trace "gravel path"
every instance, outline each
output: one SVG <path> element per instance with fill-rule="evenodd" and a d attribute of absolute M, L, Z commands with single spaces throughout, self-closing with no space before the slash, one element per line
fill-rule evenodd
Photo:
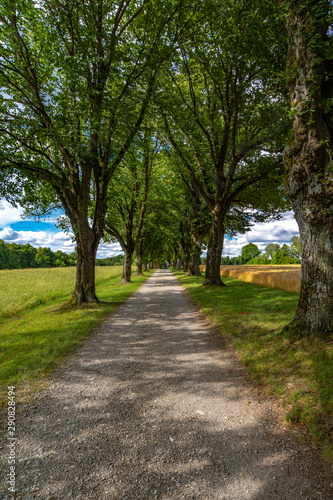
<path fill-rule="evenodd" d="M 220 336 L 196 309 L 174 276 L 168 271 L 158 271 L 98 329 L 95 336 L 67 360 L 48 388 L 38 396 L 33 407 L 24 407 L 18 415 L 17 482 L 19 499 L 149 499 L 264 500 L 333 499 L 333 481 L 314 450 L 285 427 L 276 403 L 261 397 L 246 377 L 245 372 L 230 347 L 225 346 Z M 11 498 L 6 491 L 0 498 Z"/>

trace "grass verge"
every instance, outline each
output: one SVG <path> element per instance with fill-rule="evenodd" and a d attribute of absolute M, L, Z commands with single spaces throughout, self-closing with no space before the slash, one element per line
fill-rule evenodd
<path fill-rule="evenodd" d="M 101 301 L 110 302 L 106 304 L 94 304 L 80 308 L 62 308 L 61 304 L 70 298 L 74 283 L 71 268 L 64 269 L 36 270 L 28 284 L 35 301 L 35 307 L 30 302 L 26 309 L 21 305 L 21 316 L 17 318 L 17 309 L 12 308 L 7 298 L 7 310 L 16 311 L 7 319 L 2 318 L 0 338 L 0 378 L 2 382 L 0 396 L 0 406 L 6 405 L 6 388 L 12 385 L 16 386 L 18 400 L 23 399 L 41 384 L 41 380 L 48 375 L 62 360 L 88 337 L 94 327 L 100 323 L 102 319 L 123 302 L 146 280 L 148 276 L 133 276 L 131 284 L 119 285 L 122 267 L 104 267 L 97 270 L 96 285 L 97 295 Z M 7 292 L 13 302 L 17 299 L 14 292 L 7 287 Z M 57 271 L 48 278 L 44 271 Z M 20 275 L 21 270 L 17 273 L 18 279 L 23 279 Z M 20 286 L 14 289 L 20 291 Z"/>
<path fill-rule="evenodd" d="M 286 420 L 291 423 L 299 423 L 306 426 L 317 443 L 322 447 L 325 455 L 333 459 L 333 338 L 329 343 L 313 337 L 291 342 L 280 333 L 282 327 L 293 318 L 298 300 L 298 294 L 248 283 L 235 279 L 223 278 L 227 287 L 202 287 L 203 278 L 186 276 L 185 273 L 174 271 L 176 275 L 206 316 L 210 317 L 234 346 L 243 363 L 247 366 L 257 383 L 264 384 L 267 391 L 277 394 L 286 410 Z"/>

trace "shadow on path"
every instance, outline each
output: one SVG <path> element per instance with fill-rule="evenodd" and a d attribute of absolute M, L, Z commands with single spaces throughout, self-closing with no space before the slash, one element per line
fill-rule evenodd
<path fill-rule="evenodd" d="M 98 329 L 96 335 L 68 360 L 48 390 L 41 394 L 33 407 L 24 409 L 19 415 L 18 472 L 19 498 L 146 499 L 266 500 L 333 499 L 333 480 L 325 477 L 323 465 L 316 453 L 301 442 L 277 420 L 275 411 L 269 402 L 261 401 L 244 377 L 244 370 L 230 348 L 225 347 L 222 339 L 198 313 L 173 275 L 168 271 L 158 271 Z"/>

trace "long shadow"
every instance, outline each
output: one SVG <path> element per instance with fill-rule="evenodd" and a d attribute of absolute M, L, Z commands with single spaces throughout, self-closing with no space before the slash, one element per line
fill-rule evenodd
<path fill-rule="evenodd" d="M 333 498 L 329 482 L 322 475 L 320 460 L 289 431 L 280 431 L 273 412 L 258 411 L 260 402 L 243 375 L 244 369 L 212 328 L 199 317 L 177 283 L 171 280 L 169 273 L 160 272 L 104 323 L 96 336 L 79 350 L 78 355 L 69 359 L 50 390 L 46 391 L 32 408 L 22 408 L 17 422 L 24 422 L 24 434 L 19 435 L 19 463 L 18 472 L 19 498 L 29 498 L 33 491 L 35 498 L 139 499 L 235 499 L 267 500 Z"/>

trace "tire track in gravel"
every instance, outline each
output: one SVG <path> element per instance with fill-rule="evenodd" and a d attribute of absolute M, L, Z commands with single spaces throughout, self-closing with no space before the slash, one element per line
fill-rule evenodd
<path fill-rule="evenodd" d="M 276 402 L 261 398 L 246 377 L 246 373 L 231 348 L 224 344 L 222 338 L 196 309 L 175 277 L 168 271 L 158 271 L 96 330 L 94 337 L 65 362 L 47 389 L 40 394 L 32 407 L 22 407 L 18 414 L 17 481 L 19 499 L 147 499 L 264 500 L 333 499 L 333 480 L 328 468 L 312 448 L 297 438 L 297 432 L 286 429 Z M 1 498 L 12 498 L 6 490 Z M 5 480 L 2 473 L 2 487 Z"/>

